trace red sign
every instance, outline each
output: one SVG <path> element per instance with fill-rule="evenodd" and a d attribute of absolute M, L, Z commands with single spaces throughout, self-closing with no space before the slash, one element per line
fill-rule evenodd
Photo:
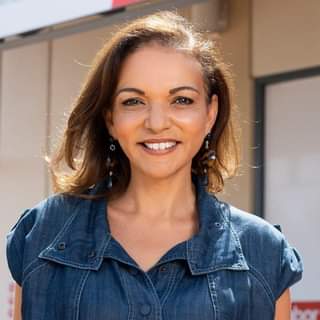
<path fill-rule="evenodd" d="M 320 302 L 315 301 L 313 302 L 293 302 L 292 305 L 292 311 L 291 320 L 320 320 Z"/>
<path fill-rule="evenodd" d="M 122 7 L 127 6 L 131 4 L 137 3 L 138 2 L 142 2 L 142 0 L 113 0 L 112 2 L 112 6 L 113 8 L 118 7 Z"/>

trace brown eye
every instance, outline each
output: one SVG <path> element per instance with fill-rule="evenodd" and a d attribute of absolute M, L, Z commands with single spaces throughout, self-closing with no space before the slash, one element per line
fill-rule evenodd
<path fill-rule="evenodd" d="M 175 102 L 179 101 L 178 104 L 186 104 L 188 105 L 193 103 L 194 101 L 192 99 L 185 97 L 178 97 L 175 101 Z"/>
<path fill-rule="evenodd" d="M 128 99 L 122 102 L 122 105 L 129 106 L 133 105 L 137 105 L 140 101 L 141 102 L 140 100 L 133 98 L 129 98 L 131 99 Z"/>

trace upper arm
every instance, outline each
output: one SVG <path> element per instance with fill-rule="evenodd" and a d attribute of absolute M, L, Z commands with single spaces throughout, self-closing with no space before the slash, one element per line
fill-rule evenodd
<path fill-rule="evenodd" d="M 291 302 L 290 291 L 288 288 L 279 298 L 276 303 L 275 318 L 275 320 L 290 320 L 291 316 Z"/>
<path fill-rule="evenodd" d="M 22 290 L 20 286 L 16 283 L 15 288 L 15 295 L 14 312 L 14 320 L 20 320 L 22 319 L 21 314 L 21 301 L 22 293 L 21 295 Z"/>

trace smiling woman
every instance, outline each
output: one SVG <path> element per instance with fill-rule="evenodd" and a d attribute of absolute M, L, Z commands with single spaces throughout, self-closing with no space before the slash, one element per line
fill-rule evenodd
<path fill-rule="evenodd" d="M 235 208 L 217 199 L 216 193 L 223 188 L 224 180 L 234 174 L 238 166 L 238 152 L 232 116 L 234 112 L 232 78 L 218 51 L 215 42 L 209 40 L 186 20 L 175 13 L 164 11 L 138 19 L 123 26 L 98 53 L 69 118 L 66 130 L 60 147 L 50 163 L 56 194 L 24 212 L 7 235 L 7 257 L 11 272 L 17 283 L 17 301 L 22 296 L 16 319 L 20 319 L 20 308 L 24 319 L 104 320 L 141 319 L 185 320 L 274 319 L 289 320 L 290 300 L 288 288 L 301 278 L 302 262 L 298 253 L 278 230 L 262 219 Z M 68 172 L 61 171 L 62 165 L 67 165 Z"/>
<path fill-rule="evenodd" d="M 122 65 L 113 106 L 106 113 L 106 125 L 111 136 L 116 139 L 129 160 L 131 169 L 131 185 L 142 176 L 157 178 L 166 177 L 179 173 L 186 177 L 190 176 L 192 158 L 196 155 L 200 148 L 206 135 L 212 130 L 218 111 L 217 94 L 212 95 L 210 103 L 206 103 L 207 99 L 203 81 L 203 76 L 201 66 L 197 60 L 175 49 L 152 43 L 139 48 L 128 56 Z"/>

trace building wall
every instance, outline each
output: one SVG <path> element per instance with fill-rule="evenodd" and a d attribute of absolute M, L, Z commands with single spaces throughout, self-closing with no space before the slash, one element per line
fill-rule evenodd
<path fill-rule="evenodd" d="M 267 1 L 261 0 L 252 0 L 252 67 L 253 75 L 257 77 L 281 72 L 307 68 L 320 65 L 320 43 L 319 39 L 320 21 L 320 2 L 316 0 L 300 1 L 302 0 L 281 0 L 283 1 L 271 0 Z"/>

